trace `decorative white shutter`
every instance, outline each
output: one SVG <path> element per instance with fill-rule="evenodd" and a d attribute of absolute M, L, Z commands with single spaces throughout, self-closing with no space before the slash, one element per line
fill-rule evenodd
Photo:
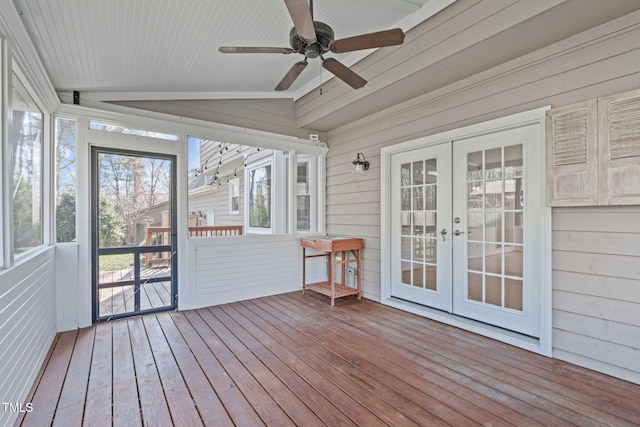
<path fill-rule="evenodd" d="M 634 90 L 598 99 L 599 141 L 599 189 L 598 204 L 603 205 L 619 205 L 640 204 L 640 89 Z"/>
<path fill-rule="evenodd" d="M 598 150 L 597 146 L 598 142 L 597 99 L 586 102 L 549 110 L 546 117 L 547 202 L 548 206 L 583 206 L 596 205 L 598 200 L 598 169 L 597 164 Z"/>

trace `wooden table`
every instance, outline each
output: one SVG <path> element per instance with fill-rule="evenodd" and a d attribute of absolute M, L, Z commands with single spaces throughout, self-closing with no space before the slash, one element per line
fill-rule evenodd
<path fill-rule="evenodd" d="M 351 295 L 356 295 L 357 299 L 361 299 L 361 250 L 363 247 L 363 239 L 359 238 L 331 236 L 317 237 L 301 238 L 301 244 L 303 252 L 302 293 L 307 289 L 329 296 L 331 301 L 331 306 L 334 306 L 335 298 L 345 297 Z M 328 257 L 328 281 L 306 284 L 306 259 L 315 257 Z M 348 264 L 356 264 L 356 288 L 352 287 L 346 286 L 346 274 Z M 335 277 L 335 268 L 341 265 L 341 282 L 336 284 Z M 324 253 L 307 255 L 306 248 L 322 251 Z M 335 257 L 337 253 L 340 257 Z"/>

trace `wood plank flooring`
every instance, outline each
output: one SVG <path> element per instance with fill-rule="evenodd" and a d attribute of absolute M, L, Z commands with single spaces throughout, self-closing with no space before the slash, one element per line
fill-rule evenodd
<path fill-rule="evenodd" d="M 31 396 L 34 410 L 19 420 L 18 425 L 177 426 L 324 426 L 440 426 L 506 425 L 527 426 L 640 426 L 640 386 L 523 350 L 369 301 L 343 297 L 331 308 L 325 296 L 298 292 L 183 312 L 162 313 L 103 323 L 82 330 L 58 334 Z"/>
<path fill-rule="evenodd" d="M 134 285 L 127 286 L 118 286 L 107 288 L 99 289 L 99 317 L 105 317 L 116 314 L 131 313 L 135 311 Z M 141 284 L 139 289 L 140 301 L 140 310 L 146 310 L 171 306 L 172 302 L 171 293 L 171 281 L 161 282 L 145 283 Z"/>

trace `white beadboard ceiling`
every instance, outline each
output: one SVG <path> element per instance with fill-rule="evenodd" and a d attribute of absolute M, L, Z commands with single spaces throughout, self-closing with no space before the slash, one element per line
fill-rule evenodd
<path fill-rule="evenodd" d="M 288 34 L 293 25 L 283 0 L 13 0 L 57 92 L 77 91 L 102 95 L 103 99 L 109 99 L 109 93 L 129 93 L 129 99 L 148 99 L 152 92 L 166 99 L 204 94 L 208 97 L 241 96 L 249 97 L 300 96 L 305 89 L 321 84 L 326 75 L 321 75 L 320 60 L 310 60 L 310 65 L 286 93 L 278 94 L 273 89 L 293 64 L 303 58 L 298 54 L 220 54 L 217 49 L 220 45 L 289 47 Z M 337 39 L 364 33 L 389 29 L 418 16 L 426 3 L 439 0 L 314 0 L 314 19 L 327 23 L 334 29 Z M 349 63 L 347 55 L 330 55 Z"/>

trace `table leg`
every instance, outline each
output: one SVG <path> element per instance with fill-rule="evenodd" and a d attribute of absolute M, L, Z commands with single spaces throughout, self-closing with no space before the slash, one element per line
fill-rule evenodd
<path fill-rule="evenodd" d="M 329 276 L 331 292 L 331 306 L 334 306 L 335 296 L 335 289 L 334 268 L 334 253 L 330 251 L 329 262 Z"/>
<path fill-rule="evenodd" d="M 306 274 L 305 276 L 306 266 L 306 249 L 304 246 L 302 249 L 303 254 L 302 263 L 302 293 L 304 296 L 305 286 L 305 282 Z"/>
<path fill-rule="evenodd" d="M 344 287 L 345 286 L 347 285 L 346 280 L 346 266 L 347 268 L 346 257 L 347 253 L 346 251 L 342 251 L 342 255 L 341 262 L 342 260 L 341 279 L 341 283 Z"/>
<path fill-rule="evenodd" d="M 355 251 L 357 263 L 357 268 L 356 272 L 357 276 L 356 278 L 357 284 L 358 293 L 357 294 L 357 299 L 360 300 L 362 291 L 361 290 L 361 261 L 360 250 L 358 249 Z"/>

